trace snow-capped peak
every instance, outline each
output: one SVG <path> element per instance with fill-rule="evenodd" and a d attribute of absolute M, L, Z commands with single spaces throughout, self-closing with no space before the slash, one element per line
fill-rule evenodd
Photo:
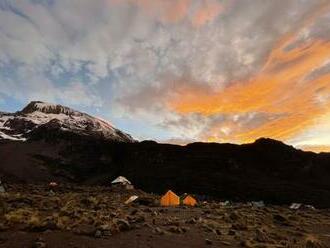
<path fill-rule="evenodd" d="M 12 114 L 8 113 L 0 113 L 0 139 L 23 140 L 29 139 L 35 132 L 42 130 L 56 129 L 59 132 L 72 132 L 80 135 L 93 136 L 109 140 L 125 142 L 134 142 L 134 139 L 129 135 L 115 128 L 108 122 L 99 118 L 96 118 L 89 115 L 61 105 L 48 103 L 37 101 L 33 101 L 20 111 Z"/>
<path fill-rule="evenodd" d="M 54 104 L 38 101 L 33 101 L 29 103 L 21 112 L 25 114 L 29 114 L 35 112 L 41 112 L 47 114 L 57 114 L 74 115 L 79 116 L 83 115 L 83 114 L 68 107 L 62 106 L 63 105 Z"/>

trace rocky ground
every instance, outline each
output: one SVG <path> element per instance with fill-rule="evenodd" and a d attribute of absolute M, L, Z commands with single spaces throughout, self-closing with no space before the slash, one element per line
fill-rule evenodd
<path fill-rule="evenodd" d="M 162 207 L 158 206 L 159 196 L 152 195 L 136 190 L 112 190 L 106 187 L 93 187 L 61 186 L 53 193 L 47 186 L 25 185 L 9 185 L 6 193 L 0 195 L 0 247 L 40 247 L 117 247 L 158 247 L 162 248 L 169 247 L 259 247 L 330 247 L 330 211 L 326 209 L 320 210 L 291 210 L 284 206 L 251 207 L 247 204 L 234 204 L 230 206 L 224 206 L 219 202 L 203 203 L 196 207 Z M 124 203 L 133 194 L 139 195 L 142 201 L 128 205 Z"/>

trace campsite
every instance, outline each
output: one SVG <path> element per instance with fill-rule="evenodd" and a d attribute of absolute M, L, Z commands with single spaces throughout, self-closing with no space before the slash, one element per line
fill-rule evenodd
<path fill-rule="evenodd" d="M 25 247 L 62 247 L 116 247 L 120 248 L 155 247 L 165 248 L 170 247 L 276 247 L 327 247 L 330 242 L 329 230 L 330 214 L 329 210 L 315 209 L 292 209 L 288 206 L 279 206 L 223 201 L 200 201 L 195 205 L 196 198 L 187 194 L 178 195 L 172 191 L 165 192 L 161 195 L 150 194 L 138 189 L 113 186 L 95 186 L 91 187 L 66 184 L 59 184 L 56 188 L 50 190 L 48 185 L 30 185 L 8 184 L 6 188 L 6 193 L 1 193 L 0 216 L 0 247 L 20 248 Z"/>
<path fill-rule="evenodd" d="M 330 248 L 330 0 L 0 0 L 0 248 L 257 248 Z"/>

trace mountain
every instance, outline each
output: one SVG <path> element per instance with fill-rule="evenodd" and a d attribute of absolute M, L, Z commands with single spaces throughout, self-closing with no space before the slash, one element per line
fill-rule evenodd
<path fill-rule="evenodd" d="M 107 140 L 126 142 L 134 142 L 134 139 L 129 135 L 115 128 L 107 122 L 98 118 L 85 114 L 64 106 L 37 101 L 33 101 L 26 106 L 23 110 L 15 113 L 8 113 L 0 112 L 0 139 L 21 141 L 25 141 L 29 139 L 33 139 L 36 135 L 40 135 L 45 134 L 50 131 L 61 133 L 74 133 L 85 136 L 92 136 Z"/>
<path fill-rule="evenodd" d="M 298 150 L 279 141 L 263 138 L 259 139 L 253 143 L 241 145 L 210 143 L 194 143 L 184 146 L 165 144 L 159 144 L 153 141 L 133 142 L 129 135 L 117 135 L 119 131 L 111 131 L 116 129 L 100 120 L 58 105 L 52 105 L 35 102 L 29 105 L 21 111 L 13 114 L 2 113 L 2 133 L 10 137 L 0 140 L 0 180 L 11 182 L 36 183 L 47 183 L 51 181 L 76 183 L 81 184 L 98 184 L 109 185 L 112 179 L 120 175 L 127 177 L 137 187 L 149 192 L 162 193 L 170 188 L 178 193 L 193 193 L 205 198 L 229 199 L 238 201 L 259 200 L 279 204 L 295 202 L 301 202 L 319 207 L 330 207 L 330 153 L 319 154 Z"/>

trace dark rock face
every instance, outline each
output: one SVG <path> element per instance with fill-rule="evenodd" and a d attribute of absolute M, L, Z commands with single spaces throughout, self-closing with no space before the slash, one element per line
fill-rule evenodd
<path fill-rule="evenodd" d="M 5 122 L 4 125 L 6 127 L 10 128 L 14 131 L 18 133 L 25 132 L 26 132 L 33 129 L 36 125 L 31 121 L 19 118 L 13 118 L 15 119 L 10 119 Z"/>
<path fill-rule="evenodd" d="M 32 101 L 25 107 L 23 109 L 20 113 L 25 114 L 30 114 L 34 112 L 38 111 L 42 112 L 46 114 L 63 114 L 68 115 L 83 116 L 83 114 L 77 111 L 75 111 L 67 107 L 61 105 L 49 104 L 45 104 L 44 102 L 38 101 Z"/>
<path fill-rule="evenodd" d="M 277 141 L 266 139 L 261 139 L 252 144 L 243 145 L 198 143 L 182 146 L 159 144 L 155 142 L 125 143 L 121 142 L 109 142 L 99 138 L 57 131 L 56 126 L 34 135 L 34 139 L 23 142 L 8 141 L 0 143 L 0 157 L 3 158 L 0 168 L 0 172 L 7 180 L 11 179 L 26 182 L 49 182 L 49 180 L 76 182 L 88 184 L 109 184 L 109 181 L 119 175 L 123 175 L 130 179 L 137 187 L 149 192 L 162 193 L 168 189 L 181 193 L 187 192 L 196 194 L 201 199 L 221 198 L 241 201 L 250 200 L 263 200 L 267 203 L 282 203 L 301 202 L 315 205 L 319 207 L 330 207 L 330 154 L 318 154 L 301 151 Z M 27 173 L 22 173 L 23 168 Z"/>
<path fill-rule="evenodd" d="M 192 144 L 185 147 L 145 143 L 127 146 L 121 151 L 122 156 L 115 160 L 122 164 L 121 168 L 127 177 L 136 182 L 145 190 L 154 191 L 156 181 L 158 187 L 161 192 L 170 188 L 182 192 L 193 192 L 201 195 L 212 196 L 236 200 L 262 200 L 275 203 L 288 203 L 292 201 L 303 202 L 308 202 L 312 204 L 329 204 L 328 198 L 330 191 L 328 180 L 330 172 L 330 159 L 321 159 L 319 155 L 299 151 L 282 143 L 274 146 L 273 142 L 260 144 L 256 142 L 255 144 L 238 146 L 223 144 Z"/>

